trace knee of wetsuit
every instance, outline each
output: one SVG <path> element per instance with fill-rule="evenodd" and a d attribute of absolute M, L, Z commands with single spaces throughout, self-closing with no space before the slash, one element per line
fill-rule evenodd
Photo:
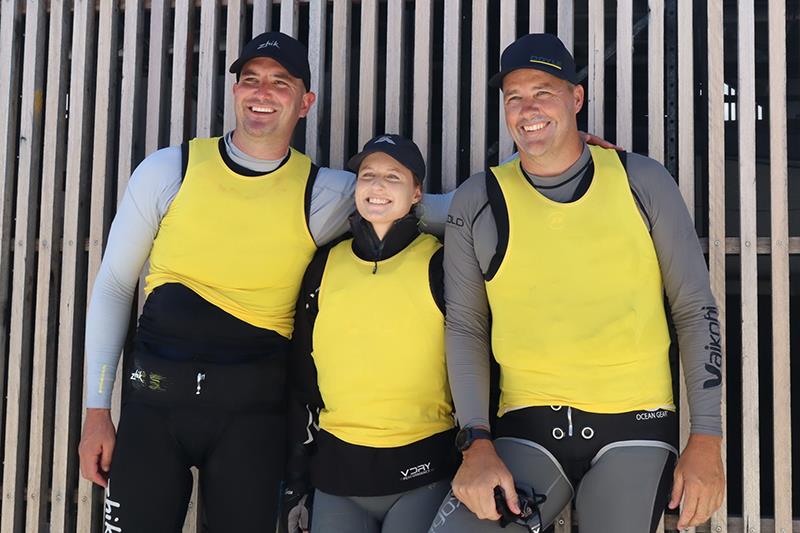
<path fill-rule="evenodd" d="M 550 526 L 561 512 L 570 502 L 575 493 L 573 488 L 556 459 L 543 447 L 536 443 L 520 439 L 501 437 L 493 442 L 498 455 L 508 467 L 514 478 L 515 485 L 538 506 L 543 530 Z"/>

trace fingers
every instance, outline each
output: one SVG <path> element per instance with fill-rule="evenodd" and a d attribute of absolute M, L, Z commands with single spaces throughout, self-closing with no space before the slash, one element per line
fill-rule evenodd
<path fill-rule="evenodd" d="M 676 509 L 680 504 L 681 498 L 683 494 L 684 486 L 684 478 L 682 472 L 676 468 L 674 475 L 673 485 L 670 502 L 669 501 L 668 507 L 671 509 Z"/>
<path fill-rule="evenodd" d="M 686 494 L 684 497 L 683 506 L 678 521 L 677 525 L 679 529 L 690 527 L 691 525 L 695 525 L 695 517 L 698 506 L 698 499 L 695 495 Z"/>
<path fill-rule="evenodd" d="M 106 477 L 101 473 L 98 467 L 99 461 L 99 454 L 82 453 L 80 456 L 80 468 L 82 476 L 86 479 L 105 488 L 107 485 Z"/>
<path fill-rule="evenodd" d="M 107 475 L 110 470 L 114 446 L 114 442 L 113 440 L 110 442 L 104 442 L 102 445 L 102 452 L 100 458 L 100 468 L 102 469 L 103 473 Z"/>
<path fill-rule="evenodd" d="M 505 475 L 502 476 L 499 484 L 502 489 L 508 506 L 510 511 L 515 514 L 520 514 L 520 510 L 519 506 L 518 497 L 512 476 L 507 471 Z"/>

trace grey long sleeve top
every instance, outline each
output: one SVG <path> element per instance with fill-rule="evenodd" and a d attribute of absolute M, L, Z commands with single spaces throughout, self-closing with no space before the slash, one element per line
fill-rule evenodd
<path fill-rule="evenodd" d="M 116 368 L 126 336 L 133 299 L 140 274 L 148 258 L 161 221 L 180 188 L 182 177 L 182 158 L 180 146 L 161 149 L 147 157 L 133 172 L 122 201 L 113 220 L 102 262 L 93 287 L 86 325 L 86 345 L 87 371 L 85 383 L 86 406 L 92 408 L 109 408 Z M 348 231 L 348 217 L 354 208 L 355 175 L 350 172 L 321 167 L 312 189 L 308 223 L 311 234 L 318 248 Z M 453 193 L 444 195 L 426 195 L 417 213 L 426 232 L 442 235 L 445 217 Z M 279 166 L 282 160 L 268 161 L 255 159 L 240 151 L 231 141 L 231 132 L 225 135 L 226 151 L 234 163 L 260 173 L 270 172 Z"/>
<path fill-rule="evenodd" d="M 686 380 L 692 433 L 721 435 L 721 342 L 717 307 L 710 289 L 708 272 L 694 226 L 675 182 L 663 166 L 649 158 L 632 153 L 627 155 L 627 170 L 630 184 L 644 221 L 649 229 L 659 261 L 665 292 L 676 331 Z M 446 343 L 449 378 L 458 419 L 462 426 L 489 425 L 489 403 L 490 341 L 489 308 L 484 277 L 494 256 L 498 238 L 494 216 L 488 202 L 484 173 L 471 176 L 457 191 L 451 207 L 445 232 L 444 260 L 447 319 Z M 563 175 L 545 178 L 527 175 L 533 186 L 551 200 L 565 202 L 572 198 L 591 156 L 586 146 L 581 156 Z"/>

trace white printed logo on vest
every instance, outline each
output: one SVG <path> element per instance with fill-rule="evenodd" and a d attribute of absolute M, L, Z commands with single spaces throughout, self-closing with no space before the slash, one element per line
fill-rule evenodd
<path fill-rule="evenodd" d="M 403 470 L 400 471 L 403 481 L 408 480 L 420 476 L 428 474 L 432 471 L 430 462 L 426 463 Z"/>

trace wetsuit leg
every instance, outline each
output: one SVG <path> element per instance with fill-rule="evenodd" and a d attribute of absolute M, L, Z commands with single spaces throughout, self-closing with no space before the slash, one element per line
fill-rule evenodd
<path fill-rule="evenodd" d="M 164 533 L 175 533 L 181 530 L 192 488 L 192 478 L 188 462 L 171 429 L 167 410 L 136 403 L 126 403 L 123 407 L 114 450 L 104 512 L 104 531 L 119 533 L 135 532 Z"/>
<path fill-rule="evenodd" d="M 380 533 L 381 529 L 380 521 L 367 510 L 348 497 L 331 495 L 316 489 L 314 500 L 311 523 L 311 533 Z"/>
<path fill-rule="evenodd" d="M 450 480 L 440 480 L 440 481 L 412 490 L 402 495 L 392 507 L 387 512 L 383 521 L 381 533 L 424 533 L 430 525 L 433 518 L 442 500 L 448 492 L 450 487 Z"/>
<path fill-rule="evenodd" d="M 561 511 L 571 500 L 573 493 L 572 487 L 556 459 L 540 445 L 527 440 L 503 437 L 494 441 L 497 452 L 511 472 L 517 485 L 532 488 L 536 493 L 546 495 L 546 501 L 539 505 L 543 530 L 552 523 Z M 498 522 L 478 519 L 472 512 L 449 492 L 433 520 L 429 533 L 483 533 L 507 531 L 500 527 Z"/>
<path fill-rule="evenodd" d="M 284 420 L 280 415 L 257 413 L 230 414 L 230 420 L 212 445 L 205 461 L 200 467 L 200 483 L 203 499 L 203 506 L 210 533 L 224 533 L 230 531 L 274 531 L 277 520 L 277 509 L 279 498 L 279 487 L 283 472 L 285 455 Z"/>
<path fill-rule="evenodd" d="M 669 499 L 675 462 L 675 453 L 665 447 L 647 446 L 617 446 L 596 456 L 592 466 L 581 481 L 576 499 L 576 506 L 581 533 L 605 533 L 611 531 L 618 533 L 631 533 L 654 532 Z"/>

